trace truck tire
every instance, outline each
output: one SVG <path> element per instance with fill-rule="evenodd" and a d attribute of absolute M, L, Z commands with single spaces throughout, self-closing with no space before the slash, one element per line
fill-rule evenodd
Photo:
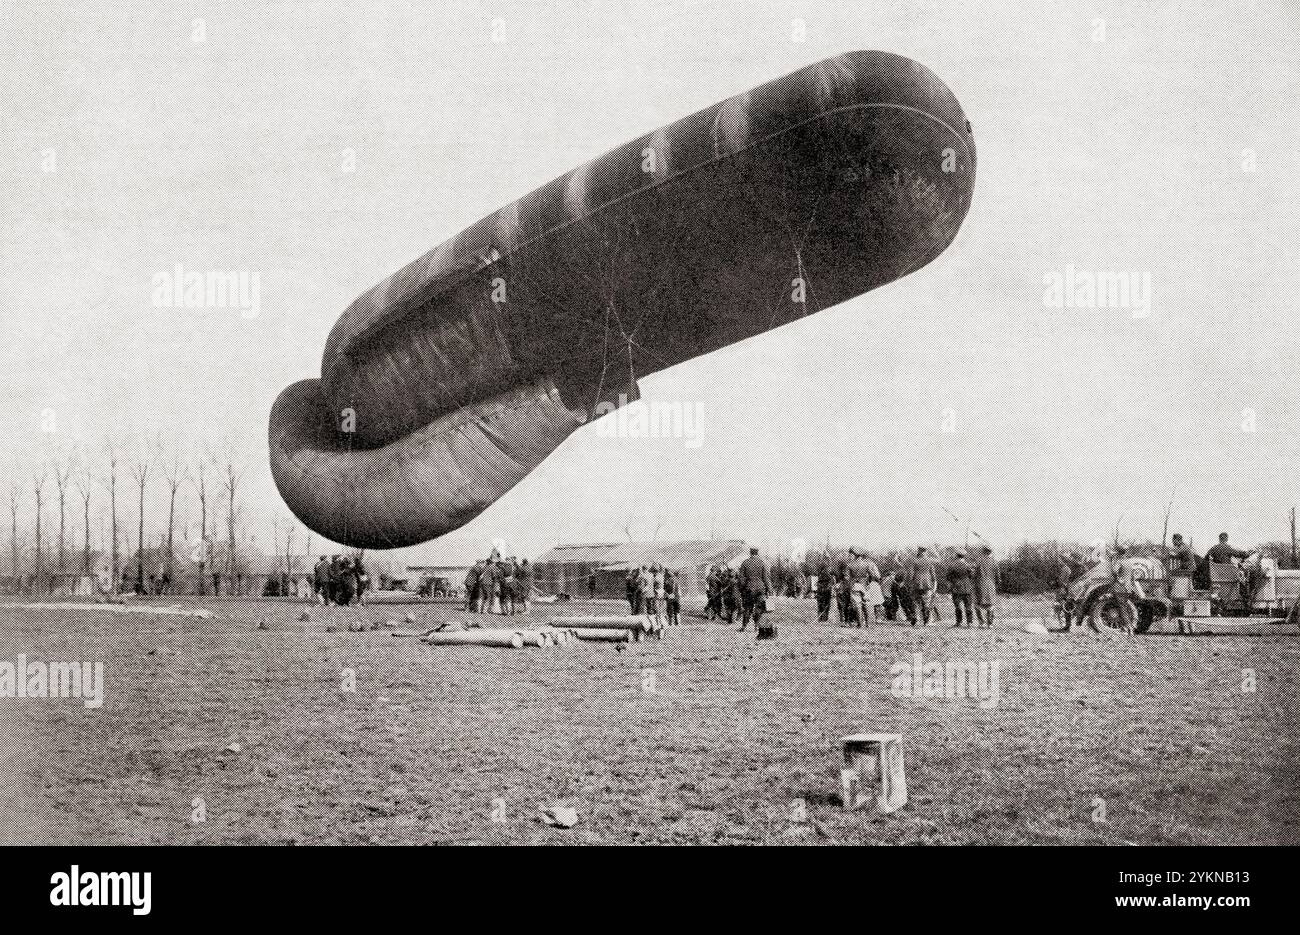
<path fill-rule="evenodd" d="M 1089 612 L 1089 619 L 1095 629 L 1121 632 L 1123 628 L 1123 618 L 1121 614 L 1119 602 L 1121 598 L 1114 594 L 1105 594 L 1095 600 Z M 1150 625 L 1149 617 L 1145 628 L 1137 608 L 1131 599 L 1123 598 L 1128 603 L 1137 632 L 1144 632 Z"/>

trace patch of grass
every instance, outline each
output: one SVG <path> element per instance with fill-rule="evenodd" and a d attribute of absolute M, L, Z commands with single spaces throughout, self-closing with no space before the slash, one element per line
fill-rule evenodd
<path fill-rule="evenodd" d="M 691 618 L 661 641 L 519 650 L 430 646 L 382 631 L 348 633 L 349 620 L 401 619 L 408 608 L 314 608 L 308 625 L 296 621 L 303 605 L 280 602 L 199 601 L 220 616 L 213 620 L 0 608 L 0 658 L 104 662 L 107 699 L 102 709 L 87 709 L 77 700 L 0 700 L 0 843 L 721 843 L 1300 844 L 1295 683 L 1300 646 L 1294 636 L 1035 636 L 1010 627 L 976 631 L 886 625 L 857 631 L 815 623 L 811 601 L 781 600 L 776 642 Z M 843 812 L 838 803 L 839 738 L 856 731 L 898 731 L 904 738 L 909 805 L 890 816 Z M 918 652 L 929 662 L 1000 662 L 1000 702 L 986 709 L 973 699 L 915 699 L 891 695 L 891 666 Z M 541 805 L 571 804 L 582 818 L 573 830 L 553 829 L 538 820 Z M 535 606 L 533 617 L 612 610 L 608 603 Z M 459 616 L 454 604 L 412 607 L 421 623 Z M 1039 603 L 1020 599 L 1000 609 L 1003 618 L 1040 616 Z M 1243 670 L 1255 672 L 1256 692 L 1242 692 Z M 355 672 L 356 692 L 342 691 L 347 669 Z M 200 799 L 207 821 L 193 821 Z"/>

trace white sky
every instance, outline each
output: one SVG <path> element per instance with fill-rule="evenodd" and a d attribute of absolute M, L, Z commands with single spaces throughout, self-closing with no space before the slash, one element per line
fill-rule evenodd
<path fill-rule="evenodd" d="M 796 324 L 642 380 L 644 397 L 706 407 L 701 446 L 670 439 L 604 438 L 587 426 L 481 518 L 425 554 L 436 557 L 503 537 L 527 554 L 564 540 L 620 540 L 629 518 L 636 538 L 746 537 L 774 547 L 794 537 L 878 545 L 962 538 L 944 506 L 1003 548 L 1025 538 L 1106 538 L 1122 513 L 1124 536 L 1159 535 L 1163 505 L 1178 484 L 1174 524 L 1205 547 L 1222 527 L 1242 543 L 1285 537 L 1285 511 L 1300 498 L 1296 218 L 1300 216 L 1299 11 L 1287 3 L 1001 4 L 948 3 L 456 4 L 317 2 L 124 3 L 71 7 L 0 1 L 0 296 L 1 484 L 61 447 L 160 430 L 247 440 L 250 517 L 287 515 L 266 469 L 266 414 L 282 387 L 318 373 L 324 340 L 335 319 L 358 293 L 478 218 L 634 136 L 817 60 L 855 48 L 892 50 L 924 62 L 953 88 L 972 122 L 980 159 L 976 198 L 958 240 L 932 265 L 903 280 Z M 187 269 L 259 272 L 260 316 L 153 308 L 152 277 L 179 262 Z M 1119 309 L 1045 309 L 1043 275 L 1066 268 L 1150 273 L 1154 303 L 1147 319 Z M 805 20 L 806 41 L 791 41 L 793 19 Z M 207 40 L 193 42 L 194 18 L 203 18 Z M 502 19 L 505 42 L 492 42 L 492 19 Z M 356 172 L 341 171 L 347 149 L 356 152 Z M 41 432 L 46 409 L 55 415 L 57 432 Z M 957 431 L 940 431 L 948 408 Z"/>

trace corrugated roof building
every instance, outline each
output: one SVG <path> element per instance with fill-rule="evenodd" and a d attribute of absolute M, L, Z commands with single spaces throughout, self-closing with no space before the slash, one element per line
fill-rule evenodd
<path fill-rule="evenodd" d="M 705 579 L 710 565 L 737 566 L 747 554 L 746 544 L 737 540 L 693 540 L 675 542 L 562 544 L 554 547 L 539 557 L 535 563 L 534 585 L 541 593 L 567 593 L 576 598 L 589 596 L 594 575 L 595 597 L 623 599 L 626 595 L 625 580 L 630 568 L 658 564 L 677 574 L 682 596 L 702 596 L 705 592 Z"/>

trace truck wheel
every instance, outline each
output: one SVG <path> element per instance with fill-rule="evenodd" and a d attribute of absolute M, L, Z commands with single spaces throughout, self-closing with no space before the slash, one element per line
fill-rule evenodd
<path fill-rule="evenodd" d="M 1120 598 L 1112 593 L 1096 599 L 1090 611 L 1090 621 L 1096 629 L 1106 629 L 1119 632 L 1124 629 L 1124 618 L 1120 609 Z M 1131 617 L 1136 623 L 1137 632 L 1143 632 L 1142 622 L 1136 607 L 1131 600 L 1123 598 L 1128 604 Z M 1147 626 L 1151 625 L 1148 620 Z"/>

